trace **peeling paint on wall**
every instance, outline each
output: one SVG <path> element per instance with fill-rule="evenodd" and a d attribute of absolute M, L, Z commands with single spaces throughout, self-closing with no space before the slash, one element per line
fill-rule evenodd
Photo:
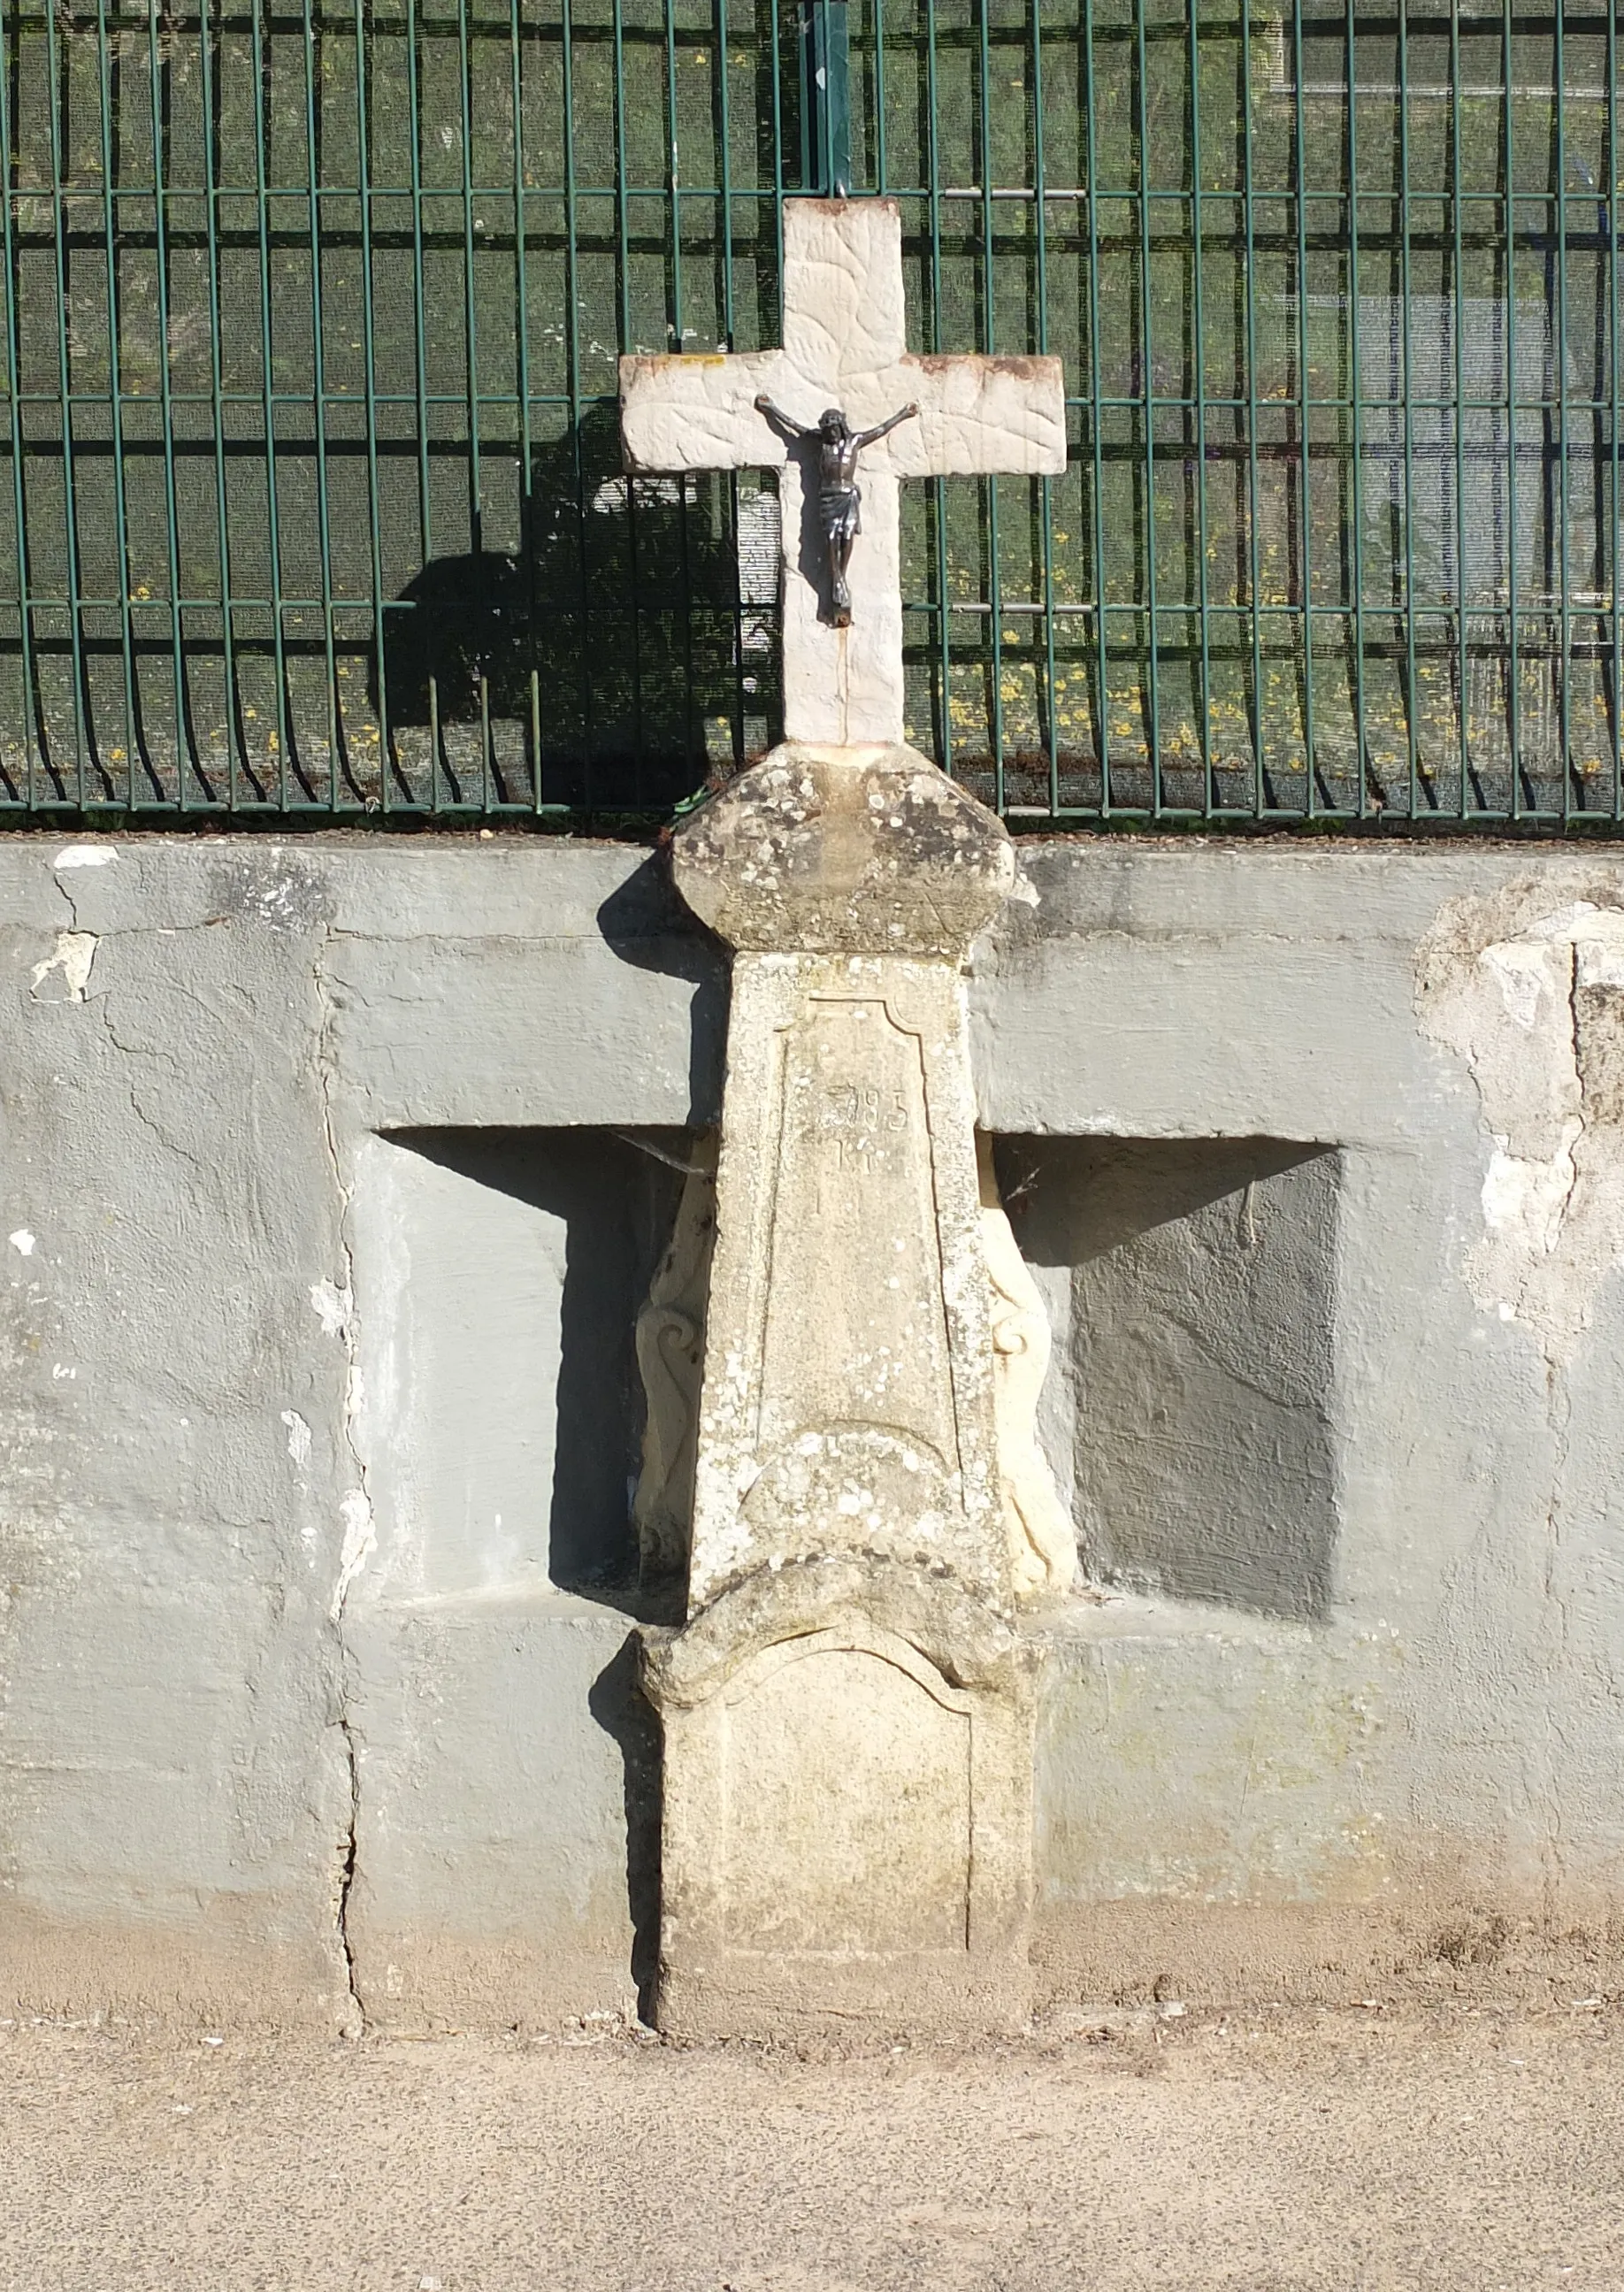
<path fill-rule="evenodd" d="M 339 1509 L 343 1524 L 340 1571 L 329 1609 L 329 1618 L 335 1624 L 340 1621 L 348 1591 L 376 1548 L 376 1528 L 371 1503 L 364 1491 L 359 1489 L 349 1491 L 342 1499 Z"/>
<path fill-rule="evenodd" d="M 1491 1146 L 1482 1189 L 1483 1231 L 1467 1250 L 1463 1270 L 1479 1307 L 1535 1330 L 1554 1366 L 1565 1362 L 1589 1323 L 1596 1291 L 1624 1255 L 1624 898 L 1614 876 L 1575 884 L 1576 896 L 1554 904 L 1550 876 L 1542 882 L 1448 903 L 1418 951 L 1417 1003 L 1424 1032 L 1466 1063 L 1477 1089 Z"/>
<path fill-rule="evenodd" d="M 99 942 L 94 933 L 68 930 L 58 934 L 53 952 L 32 967 L 30 994 L 36 1001 L 85 1002 L 91 972 Z"/>
<path fill-rule="evenodd" d="M 342 1289 L 329 1279 L 324 1279 L 311 1286 L 310 1292 L 311 1301 L 326 1333 L 347 1342 L 351 1336 L 353 1311 L 353 1295 L 347 1285 Z"/>

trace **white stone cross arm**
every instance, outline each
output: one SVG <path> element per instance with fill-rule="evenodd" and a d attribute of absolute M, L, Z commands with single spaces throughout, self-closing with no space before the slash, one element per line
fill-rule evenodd
<path fill-rule="evenodd" d="M 783 557 L 783 678 L 786 738 L 823 746 L 900 741 L 905 737 L 898 485 L 902 478 L 989 472 L 1060 473 L 1066 461 L 1063 376 L 1058 358 L 912 355 L 907 351 L 900 210 L 893 200 L 869 198 L 850 201 L 793 200 L 784 206 L 784 347 L 737 354 L 623 357 L 619 367 L 625 466 L 633 474 L 778 465 Z M 876 426 L 912 401 L 919 414 L 865 449 L 860 467 L 862 529 L 850 561 L 851 625 L 837 628 L 822 618 L 822 542 L 807 516 L 802 478 L 808 464 L 755 403 L 763 394 L 807 428 L 828 408 L 839 407 L 855 432 Z"/>

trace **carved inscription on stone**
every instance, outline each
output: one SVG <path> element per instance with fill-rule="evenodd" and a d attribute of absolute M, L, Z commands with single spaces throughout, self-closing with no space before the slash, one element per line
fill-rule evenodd
<path fill-rule="evenodd" d="M 818 1142 L 833 1140 L 836 1166 L 869 1174 L 875 1170 L 898 1166 L 897 1140 L 909 1128 L 906 1093 L 901 1090 L 885 1091 L 876 1085 L 851 1081 L 825 1083 L 812 1110 L 811 1136 Z"/>
<path fill-rule="evenodd" d="M 954 1413 L 921 1042 L 879 998 L 813 997 L 780 1037 L 779 1125 L 760 1390 L 760 1453 L 768 1455 L 807 1431 L 875 1425 L 915 1439 L 951 1468 L 956 1457 Z M 809 1321 L 818 1328 L 818 1343 L 807 1344 Z"/>

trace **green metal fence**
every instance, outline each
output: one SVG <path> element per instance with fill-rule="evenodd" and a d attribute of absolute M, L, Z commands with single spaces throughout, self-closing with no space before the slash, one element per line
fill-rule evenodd
<path fill-rule="evenodd" d="M 56 0 L 5 10 L 0 91 L 4 381 L 0 433 L 0 816 L 598 817 L 659 811 L 776 737 L 776 499 L 767 475 L 626 482 L 618 468 L 617 353 L 775 343 L 782 202 L 841 184 L 901 201 L 916 346 L 1060 352 L 1069 378 L 1071 454 L 1063 479 L 939 481 L 903 488 L 909 736 L 1011 815 L 1062 819 L 1618 822 L 1622 816 L 1618 44 L 1614 12 L 1224 0 Z"/>

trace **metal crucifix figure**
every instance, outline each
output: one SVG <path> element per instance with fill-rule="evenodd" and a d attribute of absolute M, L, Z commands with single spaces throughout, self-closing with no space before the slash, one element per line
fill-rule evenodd
<path fill-rule="evenodd" d="M 829 621 L 836 628 L 851 625 L 851 597 L 846 577 L 853 542 L 860 531 L 860 490 L 856 481 L 857 461 L 861 451 L 918 413 L 918 405 L 910 403 L 887 420 L 865 432 L 852 432 L 840 408 L 827 408 L 814 427 L 803 426 L 783 412 L 766 394 L 756 396 L 755 406 L 786 432 L 799 439 L 819 440 L 818 513 L 828 556 L 829 577 Z"/>

